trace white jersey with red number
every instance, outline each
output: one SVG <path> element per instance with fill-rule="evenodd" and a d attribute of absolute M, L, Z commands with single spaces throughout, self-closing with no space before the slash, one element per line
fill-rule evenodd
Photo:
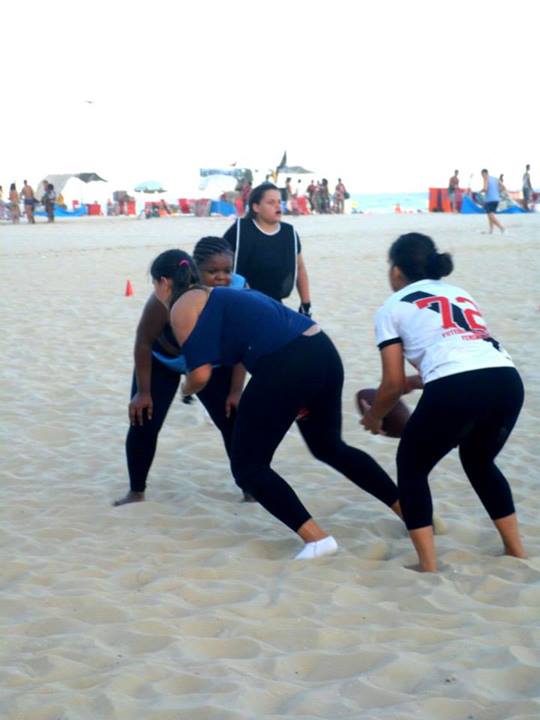
<path fill-rule="evenodd" d="M 376 313 L 376 338 L 379 349 L 396 342 L 402 343 L 405 357 L 419 372 L 424 383 L 453 374 L 485 368 L 514 366 L 510 356 L 490 334 L 476 303 L 467 292 L 460 288 L 439 280 L 426 279 L 408 285 L 392 295 Z"/>

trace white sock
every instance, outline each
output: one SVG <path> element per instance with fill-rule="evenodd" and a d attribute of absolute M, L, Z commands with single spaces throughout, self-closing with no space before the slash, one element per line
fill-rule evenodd
<path fill-rule="evenodd" d="M 338 549 L 338 544 L 332 536 L 329 536 L 318 541 L 306 543 L 301 552 L 296 555 L 295 559 L 298 560 L 313 559 L 336 553 Z"/>

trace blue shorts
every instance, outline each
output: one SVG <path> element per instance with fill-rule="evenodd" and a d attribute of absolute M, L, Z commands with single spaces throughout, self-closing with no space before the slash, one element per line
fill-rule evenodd
<path fill-rule="evenodd" d="M 495 213 L 497 209 L 499 202 L 497 201 L 488 201 L 490 202 L 486 202 L 484 206 L 487 213 Z"/>

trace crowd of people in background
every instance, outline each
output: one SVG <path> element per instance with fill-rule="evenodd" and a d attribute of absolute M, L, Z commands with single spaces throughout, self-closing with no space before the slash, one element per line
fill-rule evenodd
<path fill-rule="evenodd" d="M 350 199 L 350 194 L 340 177 L 332 192 L 328 179 L 317 180 L 311 179 L 307 185 L 299 178 L 294 185 L 292 177 L 287 177 L 284 186 L 280 188 L 281 196 L 284 207 L 284 211 L 288 214 L 302 214 L 302 203 L 307 201 L 309 212 L 319 214 L 343 214 L 345 210 L 345 200 Z M 246 208 L 253 183 L 245 181 L 241 190 L 243 203 Z M 272 182 L 271 175 L 267 175 L 266 182 Z"/>
<path fill-rule="evenodd" d="M 475 203 L 490 207 L 490 232 L 495 227 L 501 228 L 493 214 L 506 206 L 518 204 L 526 212 L 533 212 L 539 195 L 533 189 L 530 171 L 530 164 L 526 164 L 522 178 L 521 191 L 510 191 L 506 188 L 503 173 L 496 177 L 482 170 L 482 188 L 475 192 L 470 187 L 472 175 L 466 188 L 460 186 L 459 170 L 455 170 L 448 182 L 447 191 L 450 212 L 459 213 L 464 196 L 470 196 Z M 289 175 L 280 190 L 283 213 L 288 215 L 321 214 L 343 214 L 351 196 L 342 179 L 338 177 L 336 185 L 332 188 L 327 178 L 306 180 L 299 178 L 294 180 Z M 46 215 L 48 223 L 55 221 L 55 207 L 67 209 L 61 193 L 57 193 L 53 184 L 45 180 L 40 183 L 37 191 L 24 179 L 22 189 L 18 190 L 15 182 L 11 183 L 6 198 L 0 185 L 0 219 L 18 224 L 23 214 L 29 224 L 35 224 L 35 212 L 39 205 Z M 124 191 L 115 191 L 113 201 L 107 200 L 106 215 L 135 214 L 135 200 Z M 149 218 L 173 214 L 177 209 L 175 205 L 162 199 L 145 205 L 138 216 Z M 247 179 L 239 182 L 234 195 L 238 196 L 236 214 L 240 215 L 247 210 L 253 183 Z M 398 201 L 394 207 L 394 212 L 399 214 L 405 212 Z M 430 210 L 442 211 L 442 205 L 432 206 L 430 201 Z M 268 174 L 266 182 L 270 181 L 274 174 Z M 353 201 L 352 212 L 358 212 Z M 233 193 L 224 193 L 223 200 Z M 183 214 L 191 209 L 181 208 Z M 102 214 L 97 206 L 98 212 L 88 214 Z M 134 205 L 130 211 L 128 205 Z"/>
<path fill-rule="evenodd" d="M 43 190 L 40 199 L 36 194 L 33 188 L 25 178 L 22 188 L 19 193 L 15 182 L 10 184 L 8 196 L 4 199 L 2 186 L 0 186 L 0 219 L 10 220 L 15 224 L 19 223 L 21 216 L 21 202 L 24 209 L 24 213 L 29 224 L 35 224 L 35 209 L 41 203 L 46 213 L 48 222 L 54 222 L 55 212 L 55 205 L 60 201 L 63 203 L 61 196 L 56 194 L 53 184 L 46 182 L 43 185 Z"/>
<path fill-rule="evenodd" d="M 350 196 L 341 178 L 339 178 L 333 192 L 332 193 L 327 179 L 324 178 L 320 181 L 311 180 L 306 189 L 306 194 L 311 212 L 321 214 L 327 214 L 331 213 L 340 214 L 344 214 L 345 202 Z"/>

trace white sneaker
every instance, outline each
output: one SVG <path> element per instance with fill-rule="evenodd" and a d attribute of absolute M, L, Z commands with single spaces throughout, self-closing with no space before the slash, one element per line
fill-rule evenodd
<path fill-rule="evenodd" d="M 314 559 L 329 555 L 335 554 L 338 549 L 338 544 L 332 536 L 329 536 L 318 541 L 306 543 L 302 551 L 294 558 L 297 560 L 301 560 Z"/>

